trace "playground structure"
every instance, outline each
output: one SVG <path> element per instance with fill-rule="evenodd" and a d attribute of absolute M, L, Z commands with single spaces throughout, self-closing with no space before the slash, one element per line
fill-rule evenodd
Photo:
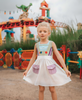
<path fill-rule="evenodd" d="M 20 40 L 23 41 L 24 40 L 23 37 L 24 36 L 26 40 L 35 40 L 33 33 L 32 35 L 30 30 L 29 27 L 21 27 L 20 32 L 21 30 Z M 20 7 L 16 6 L 18 9 L 22 9 L 23 13 L 23 14 L 20 15 L 18 20 L 20 20 L 21 22 L 21 19 L 23 23 L 23 18 L 30 20 L 30 18 L 28 18 L 28 11 L 29 9 L 32 5 L 32 3 L 30 3 L 29 6 L 21 5 Z M 26 33 L 25 34 L 25 32 L 26 32 Z M 24 34 L 24 35 L 23 36 L 23 34 Z"/>
<path fill-rule="evenodd" d="M 82 51 L 75 52 L 71 52 L 69 48 L 67 50 L 67 58 L 66 59 L 67 69 L 69 69 L 68 65 L 69 67 L 69 63 L 75 63 L 79 66 L 77 67 L 80 68 L 80 78 L 81 80 L 82 72 Z M 69 57 L 70 54 L 77 54 L 79 57 L 80 58 L 76 61 L 71 60 Z"/>
<path fill-rule="evenodd" d="M 36 25 L 37 25 L 43 21 L 49 22 L 51 27 L 51 31 L 53 28 L 56 29 L 56 27 L 65 28 L 67 29 L 68 27 L 70 30 L 70 27 L 64 23 L 55 21 L 52 19 L 51 20 L 50 13 L 50 9 L 46 1 L 44 0 L 43 1 L 41 4 L 41 5 L 40 9 L 42 10 L 41 16 L 36 19 Z M 47 12 L 47 17 L 46 14 L 46 10 Z"/>
<path fill-rule="evenodd" d="M 21 29 L 21 40 L 25 41 L 30 38 L 29 37 L 30 34 L 30 37 L 33 37 L 29 39 L 34 39 L 33 40 L 35 39 L 29 28 L 30 27 L 37 27 L 37 25 L 43 21 L 49 22 L 49 23 L 51 27 L 52 30 L 53 28 L 56 29 L 56 27 L 65 28 L 66 28 L 66 29 L 70 27 L 64 23 L 60 22 L 57 22 L 52 19 L 51 21 L 50 12 L 50 7 L 49 9 L 48 5 L 45 0 L 41 3 L 41 5 L 40 9 L 42 10 L 42 13 L 40 17 L 37 17 L 39 18 L 35 20 L 28 18 L 28 11 L 30 7 L 31 6 L 32 6 L 31 2 L 29 6 L 20 5 L 22 6 L 18 7 L 18 6 L 16 7 L 23 10 L 23 14 L 20 15 L 18 20 L 13 19 L 12 21 L 11 19 L 8 21 L 0 23 L 0 45 L 2 45 L 2 39 L 1 32 L 6 29 L 10 29 L 20 27 Z M 47 17 L 45 13 L 45 12 L 47 11 Z M 38 36 L 37 37 L 38 39 Z"/>
<path fill-rule="evenodd" d="M 6 31 L 6 35 L 3 40 L 3 44 L 7 42 L 11 42 L 9 41 L 14 42 L 15 42 L 14 39 L 14 35 L 15 31 L 14 33 L 13 28 L 12 28 L 8 30 L 4 30 L 5 33 Z M 13 17 L 9 17 L 9 20 L 13 20 L 14 18 Z"/>
<path fill-rule="evenodd" d="M 12 37 L 14 37 L 13 32 L 10 32 L 13 31 L 13 28 L 16 28 L 16 27 L 21 27 L 21 37 L 23 37 L 23 39 L 21 38 L 21 40 L 26 40 L 26 39 L 31 40 L 32 39 L 32 40 L 35 40 L 34 35 L 33 34 L 31 34 L 31 32 L 28 27 L 26 27 L 26 25 L 24 25 L 23 21 L 24 22 L 24 20 L 27 20 L 28 21 L 27 23 L 34 20 L 33 19 L 28 18 L 28 11 L 29 9 L 32 4 L 30 3 L 30 5 L 26 7 L 26 9 L 24 5 L 21 5 L 21 7 L 19 7 L 17 6 L 17 8 L 19 8 L 23 10 L 23 14 L 20 15 L 18 20 L 13 20 L 15 18 L 11 17 L 9 18 L 10 20 L 8 21 L 0 23 L 0 45 L 2 45 L 2 43 L 6 43 L 6 37 L 4 37 L 3 41 L 2 41 L 2 36 L 1 36 L 1 33 L 3 30 L 5 30 L 5 32 L 7 32 L 8 35 L 7 36 L 9 37 L 9 40 L 11 40 Z M 22 26 L 19 25 L 19 22 L 20 22 L 20 24 L 22 24 Z M 9 36 L 9 34 L 11 34 L 11 36 Z M 8 30 L 5 30 L 5 29 L 8 29 Z M 16 23 L 16 22 L 18 22 Z M 10 30 L 12 30 L 10 31 Z M 11 37 L 11 36 L 13 36 Z M 28 25 L 29 26 L 29 25 Z M 13 40 L 14 40 L 14 39 Z"/>
<path fill-rule="evenodd" d="M 16 49 L 15 51 L 13 47 L 10 51 L 4 50 L 0 51 L 0 66 L 3 66 L 5 68 L 10 67 L 8 68 L 19 69 L 26 69 L 33 54 L 34 50 L 22 50 L 20 47 L 16 52 Z M 65 45 L 61 45 L 63 46 L 57 50 L 59 50 L 61 55 L 64 59 L 65 62 L 65 55 L 64 57 L 65 53 L 66 46 Z M 53 52 L 53 57 L 58 64 L 62 67 L 60 63 L 57 59 L 57 58 Z"/>
<path fill-rule="evenodd" d="M 77 26 L 77 30 L 82 30 L 82 23 L 78 23 Z"/>
<path fill-rule="evenodd" d="M 3 31 L 6 32 L 6 35 L 2 41 L 2 38 L 1 33 L 2 29 L 0 29 L 0 45 L 1 45 L 5 43 L 9 40 L 9 41 L 14 42 L 14 35 L 15 31 L 14 33 L 13 28 L 9 28 L 11 29 L 5 30 Z M 9 17 L 9 21 L 13 20 L 14 18 L 13 17 Z M 8 22 L 7 23 L 8 25 Z"/>

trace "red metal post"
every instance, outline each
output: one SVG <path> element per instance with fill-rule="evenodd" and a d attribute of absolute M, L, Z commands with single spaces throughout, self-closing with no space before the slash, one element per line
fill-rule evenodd
<path fill-rule="evenodd" d="M 42 16 L 45 16 L 45 9 L 42 9 Z"/>

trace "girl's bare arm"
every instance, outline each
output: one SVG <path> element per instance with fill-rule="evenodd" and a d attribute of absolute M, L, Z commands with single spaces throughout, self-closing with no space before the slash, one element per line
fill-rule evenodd
<path fill-rule="evenodd" d="M 36 49 L 36 45 L 35 43 L 34 50 L 34 51 L 31 59 L 26 70 L 27 71 L 28 71 L 34 62 L 36 58 L 37 53 Z"/>
<path fill-rule="evenodd" d="M 60 55 L 58 50 L 57 49 L 56 45 L 52 40 L 52 47 L 55 54 L 62 66 L 63 66 L 66 72 L 67 69 L 65 63 L 62 56 Z"/>

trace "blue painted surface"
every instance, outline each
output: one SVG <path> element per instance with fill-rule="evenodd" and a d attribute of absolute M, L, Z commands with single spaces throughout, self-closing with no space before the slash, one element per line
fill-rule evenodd
<path fill-rule="evenodd" d="M 70 53 L 77 54 L 79 52 L 67 52 Z"/>
<path fill-rule="evenodd" d="M 4 32 L 16 33 L 14 31 L 8 30 L 4 30 Z"/>
<path fill-rule="evenodd" d="M 14 17 L 9 17 L 9 19 L 14 19 Z"/>

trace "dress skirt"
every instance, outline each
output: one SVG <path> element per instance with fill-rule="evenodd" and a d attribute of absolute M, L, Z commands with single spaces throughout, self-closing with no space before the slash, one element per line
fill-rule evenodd
<path fill-rule="evenodd" d="M 28 72 L 27 71 L 27 75 L 23 77 L 24 80 L 34 85 L 39 86 L 37 85 L 46 86 L 60 86 L 65 84 L 71 81 L 70 77 L 67 77 L 66 73 L 55 61 L 52 57 L 53 56 L 38 56 L 34 63 L 33 64 L 30 68 Z"/>

